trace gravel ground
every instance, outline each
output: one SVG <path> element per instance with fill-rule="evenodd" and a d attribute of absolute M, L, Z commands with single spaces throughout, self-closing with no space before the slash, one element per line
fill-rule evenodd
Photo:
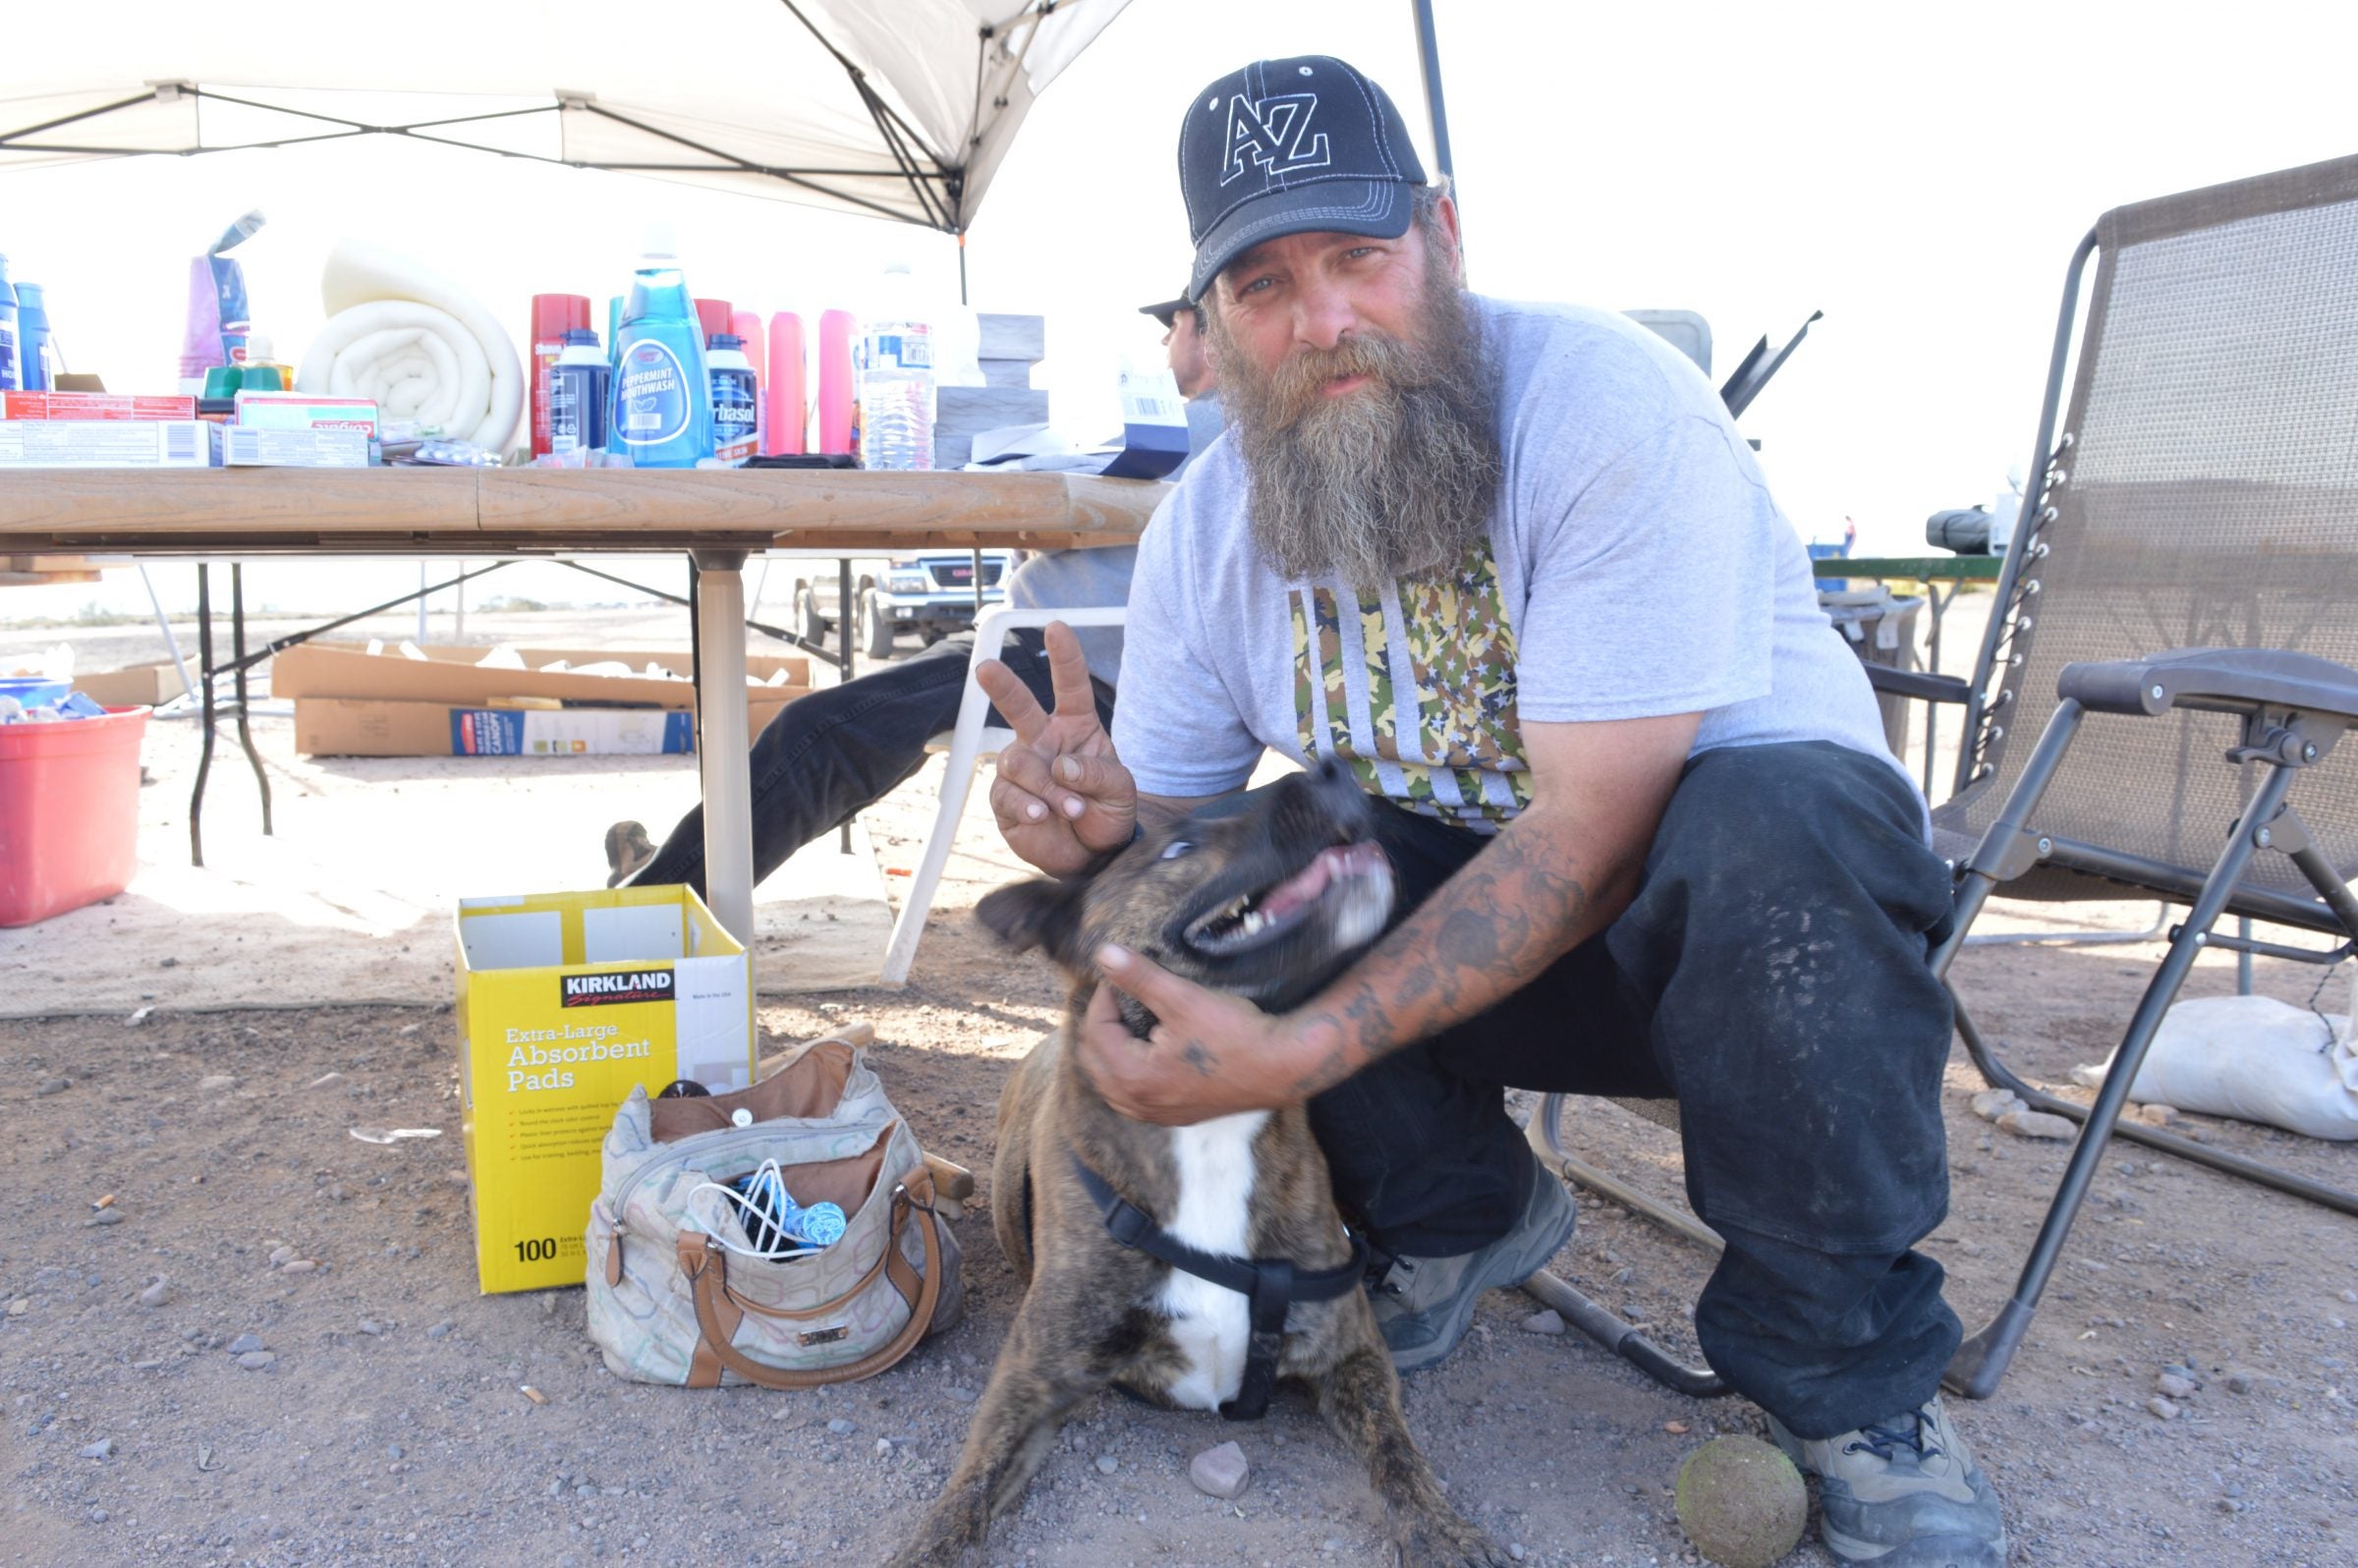
<path fill-rule="evenodd" d="M 12 1503 L 0 1560 L 32 1563 L 876 1562 L 944 1477 L 1016 1298 L 980 1204 L 961 1222 L 972 1303 L 967 1322 L 872 1382 L 804 1394 L 642 1389 L 607 1375 L 585 1339 L 579 1291 L 486 1298 L 475 1294 L 446 1009 L 430 1007 L 40 1020 L 0 1025 L 13 1126 L 0 1170 L 16 1200 L 0 1223 L 0 1348 Z M 2022 1564 L 2350 1562 L 2358 1414 L 2349 1397 L 2358 1256 L 2350 1221 L 2161 1159 L 2111 1158 L 2013 1375 L 1961 1421 L 2004 1494 Z M 1534 1303 L 1499 1292 L 1457 1356 L 1407 1382 L 1411 1424 L 1466 1510 L 1537 1564 L 1684 1561 L 1666 1491 L 1683 1455 L 1715 1431 L 1760 1428 L 1751 1406 L 1675 1398 L 1581 1339 L 1523 1331 Z M 1379 1561 L 1379 1517 L 1366 1486 L 1297 1397 L 1257 1428 L 1095 1401 L 991 1543 L 993 1564 L 1271 1564 Z M 1001 1075 L 1057 1006 L 1045 972 L 1005 964 L 965 924 L 945 918 L 912 987 L 762 1012 L 767 1041 L 806 1036 L 859 1016 L 876 1024 L 875 1063 L 929 1144 L 984 1168 Z M 1976 1119 L 1961 1070 L 1950 1080 L 1955 1212 L 1932 1244 L 1969 1319 L 1994 1308 L 2063 1154 Z M 1613 1205 L 1591 1202 L 1557 1270 L 1691 1353 L 1685 1316 L 1708 1260 Z M 1990 992 L 1982 1012 L 2049 1082 L 2091 1054 L 2108 993 L 2130 984 L 2117 953 L 1973 956 L 1977 973 L 2043 968 L 2073 1015 Z M 1675 1151 L 1656 1128 L 1584 1102 L 1578 1142 L 1610 1168 L 1673 1192 Z M 2345 1152 L 2256 1130 L 2197 1121 L 2217 1141 L 2348 1181 Z M 1191 1456 L 1229 1437 L 1243 1443 L 1255 1476 L 1236 1504 L 1214 1503 L 1187 1484 Z M 453 1137 L 380 1147 L 348 1136 L 365 1124 L 451 1127 Z M 2171 1365 L 2197 1385 L 2166 1420 L 2149 1405 Z"/>

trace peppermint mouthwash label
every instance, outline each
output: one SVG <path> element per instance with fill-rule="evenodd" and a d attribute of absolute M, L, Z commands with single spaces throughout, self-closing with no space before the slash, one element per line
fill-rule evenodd
<path fill-rule="evenodd" d="M 615 399 L 619 438 L 630 445 L 658 445 L 680 437 L 689 425 L 692 404 L 687 377 L 679 360 L 667 345 L 651 337 L 632 344 L 625 352 L 619 373 L 620 382 Z"/>

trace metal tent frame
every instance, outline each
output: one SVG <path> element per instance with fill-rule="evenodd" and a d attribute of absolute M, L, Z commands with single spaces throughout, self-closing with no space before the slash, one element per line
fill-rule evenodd
<path fill-rule="evenodd" d="M 39 153 L 58 157 L 179 156 L 278 148 L 376 136 L 406 139 L 562 167 L 663 176 L 741 174 L 780 182 L 809 196 L 894 221 L 963 236 L 972 221 L 967 161 L 932 143 L 884 97 L 860 65 L 793 0 L 778 1 L 843 71 L 893 165 L 890 170 L 771 165 L 601 104 L 593 93 L 555 92 L 546 103 L 433 118 L 380 123 L 216 89 L 189 80 L 150 81 L 147 91 L 0 133 L 0 153 Z M 322 128 L 303 134 L 206 144 L 200 128 L 193 145 L 131 145 L 58 136 L 106 117 L 183 99 L 285 116 Z M 609 159 L 535 153 L 466 137 L 464 129 L 567 114 L 594 116 L 681 149 L 678 160 Z M 969 148 L 980 145 L 987 117 L 1010 105 L 1009 87 L 1026 70 L 1028 53 L 1044 21 L 1076 0 L 1016 0 L 1012 17 L 978 25 Z M 915 204 L 920 215 L 897 209 L 883 197 L 902 196 Z"/>

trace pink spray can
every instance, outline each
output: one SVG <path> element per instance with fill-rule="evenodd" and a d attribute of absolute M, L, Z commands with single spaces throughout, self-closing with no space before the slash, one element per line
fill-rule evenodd
<path fill-rule="evenodd" d="M 738 309 L 733 312 L 731 331 L 743 339 L 743 350 L 756 375 L 756 443 L 753 450 L 757 453 L 762 450 L 761 441 L 766 424 L 766 389 L 768 382 L 766 364 L 766 342 L 758 312 Z"/>
<path fill-rule="evenodd" d="M 801 317 L 793 312 L 778 312 L 771 317 L 768 329 L 767 363 L 770 376 L 765 383 L 763 451 L 767 454 L 802 455 L 807 449 L 808 416 L 804 329 Z"/>
<path fill-rule="evenodd" d="M 819 451 L 824 454 L 859 453 L 859 441 L 856 423 L 857 395 L 853 383 L 853 339 L 857 325 L 850 311 L 830 308 L 821 315 L 819 333 L 818 399 Z"/>

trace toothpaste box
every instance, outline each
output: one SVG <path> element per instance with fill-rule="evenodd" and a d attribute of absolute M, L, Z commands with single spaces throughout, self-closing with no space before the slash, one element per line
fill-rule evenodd
<path fill-rule="evenodd" d="M 206 468 L 216 460 L 208 432 L 217 427 L 193 420 L 0 420 L 0 468 Z"/>
<path fill-rule="evenodd" d="M 165 395 L 154 396 L 48 391 L 0 391 L 0 419 L 15 420 L 191 420 L 196 417 L 196 398 Z"/>
<path fill-rule="evenodd" d="M 211 426 L 219 436 L 223 465 L 309 468 L 365 468 L 370 466 L 368 434 L 357 428 L 283 428 L 236 424 Z"/>
<path fill-rule="evenodd" d="M 635 1086 L 652 1095 L 682 1077 L 717 1093 L 750 1087 L 754 1065 L 753 994 L 748 955 L 688 887 L 669 885 L 591 892 L 465 899 L 457 911 L 457 1022 L 464 1141 L 474 1199 L 478 1282 L 484 1294 L 582 1284 L 586 1268 L 585 1233 L 601 1175 L 600 1148 L 619 1107 Z"/>
<path fill-rule="evenodd" d="M 379 434 L 379 408 L 372 400 L 293 393 L 240 391 L 235 398 L 235 421 L 237 425 L 284 429 L 356 429 L 370 438 Z"/>

